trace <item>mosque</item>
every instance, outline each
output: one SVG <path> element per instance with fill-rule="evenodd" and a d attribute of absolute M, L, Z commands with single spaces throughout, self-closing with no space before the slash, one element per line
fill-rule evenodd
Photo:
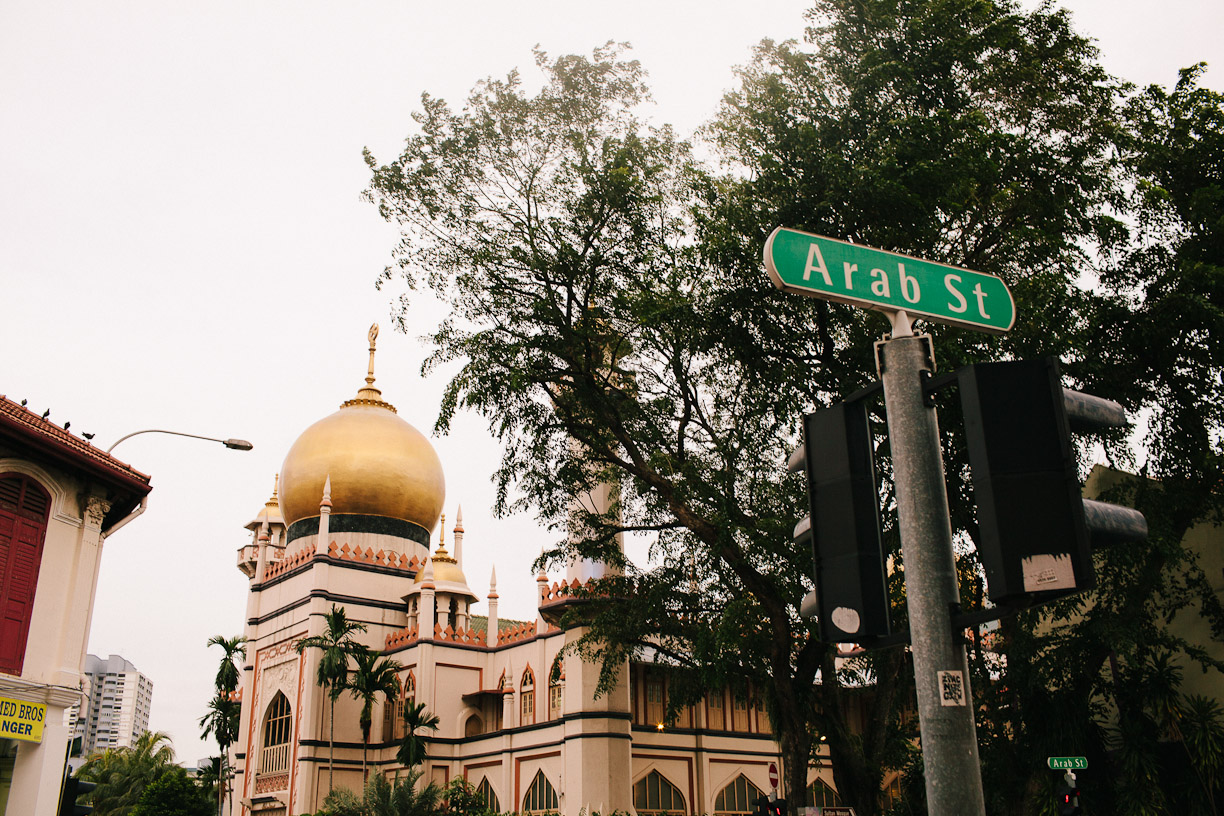
<path fill-rule="evenodd" d="M 324 616 L 335 606 L 368 628 L 357 639 L 401 664 L 399 697 L 376 703 L 368 746 L 358 724 L 360 703 L 346 692 L 334 703 L 334 785 L 358 791 L 365 773 L 392 776 L 403 771 L 394 758 L 403 733 L 403 706 L 420 701 L 441 720 L 428 743 L 424 777 L 443 785 L 455 777 L 465 778 L 495 811 L 579 813 L 750 814 L 759 795 L 770 793 L 771 766 L 783 767 L 765 710 L 750 700 L 715 690 L 672 723 L 664 723 L 668 676 L 652 663 L 627 663 L 615 692 L 595 697 L 599 668 L 561 649 L 584 631 L 557 627 L 567 602 L 564 587 L 600 574 L 601 564 L 574 564 L 562 583 L 537 575 L 538 613 L 535 621 L 501 619 L 493 565 L 465 565 L 462 514 L 457 510 L 449 542 L 445 538 L 443 466 L 427 438 L 397 414 L 374 384 L 375 326 L 365 384 L 334 413 L 309 426 L 288 450 L 274 494 L 249 525 L 252 540 L 238 550 L 238 567 L 250 580 L 246 621 L 247 657 L 243 676 L 240 735 L 234 751 L 234 803 L 240 813 L 301 814 L 319 810 L 329 786 L 329 711 L 326 694 L 315 683 L 320 650 L 296 651 L 296 642 L 324 631 Z M 828 761 L 812 766 L 804 783 L 809 804 L 836 804 Z M 466 568 L 490 574 L 482 615 Z M 598 508 L 607 496 L 583 496 Z"/>

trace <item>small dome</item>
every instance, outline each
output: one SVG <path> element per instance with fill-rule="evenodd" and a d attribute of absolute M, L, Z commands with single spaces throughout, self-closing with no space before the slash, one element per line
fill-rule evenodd
<path fill-rule="evenodd" d="M 300 435 L 290 449 L 282 465 L 279 508 L 286 525 L 318 516 L 325 483 L 331 477 L 331 516 L 345 515 L 382 517 L 410 522 L 430 532 L 438 522 L 445 496 L 445 483 L 441 463 L 431 443 L 422 433 L 398 416 L 394 407 L 381 399 L 381 392 L 374 387 L 373 362 L 375 327 L 371 331 L 371 361 L 366 383 L 354 399 L 344 402 L 339 410 L 313 424 Z"/>
<path fill-rule="evenodd" d="M 279 505 L 279 474 L 274 483 L 274 489 L 271 497 L 253 520 L 244 527 L 249 530 L 256 531 L 266 522 L 270 526 L 274 524 L 284 525 L 284 520 Z"/>
<path fill-rule="evenodd" d="M 440 549 L 432 558 L 435 585 L 444 582 L 467 585 L 466 577 L 454 558 L 449 556 L 445 549 Z M 419 584 L 423 581 L 424 568 L 418 570 L 414 578 L 414 584 Z"/>

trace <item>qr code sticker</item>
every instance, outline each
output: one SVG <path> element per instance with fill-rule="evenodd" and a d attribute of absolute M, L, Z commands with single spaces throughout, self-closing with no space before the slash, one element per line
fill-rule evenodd
<path fill-rule="evenodd" d="M 938 671 L 938 676 L 941 706 L 967 706 L 963 674 L 959 671 Z"/>

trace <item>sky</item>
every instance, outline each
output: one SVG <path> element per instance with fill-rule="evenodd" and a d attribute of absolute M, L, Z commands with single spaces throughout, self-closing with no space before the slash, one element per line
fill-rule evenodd
<path fill-rule="evenodd" d="M 396 234 L 360 196 L 368 181 L 362 147 L 387 161 L 409 133 L 422 91 L 459 104 L 476 81 L 519 67 L 528 82 L 537 81 L 531 51 L 536 44 L 550 54 L 585 53 L 608 40 L 627 41 L 652 78 L 654 118 L 688 134 L 709 118 L 760 38 L 801 38 L 805 1 L 631 0 L 603 4 L 532 0 L 514 3 L 324 2 L 168 2 L 164 0 L 0 0 L 0 393 L 87 434 L 103 449 L 131 431 L 153 428 L 252 441 L 254 450 L 236 453 L 218 444 L 162 434 L 136 435 L 113 453 L 154 479 L 147 512 L 106 542 L 88 651 L 123 655 L 154 681 L 151 727 L 171 733 L 180 761 L 191 764 L 217 751 L 198 736 L 219 654 L 204 645 L 210 636 L 242 633 L 248 580 L 234 566 L 249 523 L 268 499 L 285 453 L 302 430 L 353 396 L 365 376 L 367 327 L 378 321 L 377 384 L 406 420 L 428 434 L 434 424 L 447 371 L 421 378 L 425 334 L 444 312 L 425 296 L 411 301 L 408 333 L 393 332 L 390 317 L 399 289 L 376 291 L 374 281 L 389 262 Z M 503 617 L 535 617 L 531 562 L 554 537 L 528 514 L 500 520 L 491 514 L 499 449 L 480 417 L 461 414 L 448 436 L 432 438 L 447 478 L 447 540 L 457 505 L 464 507 L 464 568 L 473 590 L 483 598 L 495 564 Z M 1224 91 L 1224 4 L 1208 0 L 1167 0 L 1159 5 L 1123 0 L 1071 0 L 1076 28 L 1098 40 L 1106 69 L 1137 84 L 1173 84 L 1179 68 L 1204 59 L 1212 65 L 1202 84 Z"/>

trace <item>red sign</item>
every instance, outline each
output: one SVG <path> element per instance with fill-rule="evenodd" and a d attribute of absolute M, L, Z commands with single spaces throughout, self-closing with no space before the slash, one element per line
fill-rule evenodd
<path fill-rule="evenodd" d="M 778 769 L 776 763 L 771 762 L 769 765 L 769 780 L 771 787 L 777 789 L 779 782 L 779 778 Z"/>

